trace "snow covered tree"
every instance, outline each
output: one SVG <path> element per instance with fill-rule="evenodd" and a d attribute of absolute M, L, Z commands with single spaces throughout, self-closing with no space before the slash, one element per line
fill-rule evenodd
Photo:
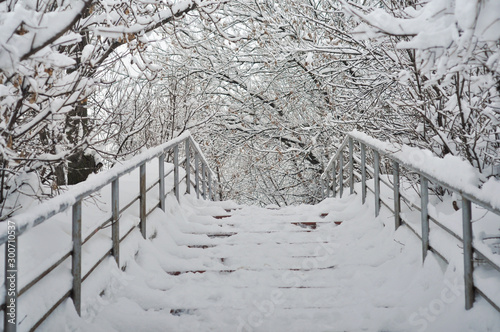
<path fill-rule="evenodd" d="M 346 5 L 347 11 L 362 22 L 352 33 L 360 39 L 374 43 L 370 49 L 374 55 L 374 60 L 380 61 L 384 58 L 392 58 L 395 70 L 384 73 L 382 78 L 393 81 L 394 89 L 407 92 L 395 95 L 384 105 L 394 113 L 404 114 L 410 118 L 414 128 L 407 126 L 403 131 L 405 139 L 414 138 L 416 144 L 433 150 L 439 155 L 450 154 L 462 156 L 487 177 L 500 175 L 500 137 L 498 132 L 500 121 L 500 16 L 500 3 L 493 1 L 432 0 L 427 2 L 413 1 L 408 3 L 393 1 L 381 7 L 362 6 L 352 3 Z M 383 56 L 377 56 L 376 50 L 385 49 Z"/>
<path fill-rule="evenodd" d="M 20 196 L 40 197 L 53 194 L 43 189 L 44 185 L 57 191 L 59 184 L 66 182 L 73 164 L 80 180 L 95 169 L 97 160 L 91 155 L 82 162 L 81 158 L 106 143 L 102 136 L 105 125 L 104 120 L 114 122 L 120 115 L 109 114 L 108 118 L 97 117 L 88 104 L 98 84 L 110 84 L 105 74 L 128 54 L 133 54 L 136 66 L 146 78 L 152 78 L 157 69 L 147 57 L 145 52 L 149 43 L 148 33 L 161 28 L 195 10 L 208 21 L 212 12 L 223 2 L 185 0 L 172 2 L 154 1 L 146 3 L 134 0 L 118 3 L 111 1 L 73 0 L 61 1 L 45 0 L 39 1 L 19 0 L 0 2 L 0 112 L 0 162 L 2 166 L 0 173 L 0 201 L 3 218 L 23 206 L 18 200 Z"/>

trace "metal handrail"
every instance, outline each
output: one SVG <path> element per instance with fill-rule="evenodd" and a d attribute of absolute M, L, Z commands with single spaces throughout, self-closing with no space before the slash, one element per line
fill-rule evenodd
<path fill-rule="evenodd" d="M 471 215 L 471 204 L 474 203 L 500 216 L 500 210 L 492 197 L 488 199 L 481 198 L 479 188 L 475 189 L 462 188 L 453 183 L 438 178 L 438 176 L 409 162 L 398 156 L 398 151 L 394 152 L 384 148 L 387 144 L 355 131 L 347 134 L 335 154 L 329 161 L 320 179 L 322 188 L 321 193 L 322 197 L 336 196 L 337 188 L 342 198 L 344 182 L 344 150 L 348 146 L 348 173 L 347 182 L 350 188 L 350 193 L 354 193 L 354 178 L 361 178 L 361 195 L 363 205 L 366 200 L 367 188 L 375 194 L 375 216 L 379 215 L 382 203 L 395 215 L 395 229 L 402 225 L 408 226 L 422 241 L 422 259 L 425 260 L 427 252 L 431 250 L 444 257 L 432 247 L 429 241 L 429 220 L 451 236 L 463 242 L 464 260 L 465 309 L 470 309 L 473 305 L 476 293 L 481 295 L 496 309 L 500 312 L 500 305 L 491 300 L 486 293 L 474 284 L 473 273 L 473 266 L 474 254 L 499 272 L 500 266 L 485 255 L 473 242 Z M 428 181 L 457 193 L 462 197 L 462 214 L 463 234 L 462 238 L 433 217 L 429 215 L 428 206 Z M 420 192 L 421 202 L 420 207 L 410 203 L 421 212 L 421 236 L 406 222 L 401 217 L 401 199 L 409 200 L 400 191 L 400 166 L 420 176 Z M 393 177 L 393 183 L 382 180 L 380 176 L 380 162 L 382 157 L 392 161 Z M 393 209 L 380 198 L 380 181 L 394 191 L 393 204 Z M 367 147 L 373 151 L 374 163 L 371 169 L 366 163 L 366 151 Z M 374 184 L 373 190 L 367 186 L 367 171 L 373 176 Z M 355 141 L 360 147 L 360 157 L 354 156 L 354 145 Z M 354 161 L 359 164 L 361 174 L 354 171 Z"/>
<path fill-rule="evenodd" d="M 65 193 L 49 200 L 36 207 L 35 212 L 28 212 L 14 216 L 2 224 L 7 226 L 5 230 L 0 233 L 0 245 L 5 243 L 5 301 L 0 307 L 4 312 L 4 331 L 13 331 L 17 330 L 17 320 L 12 324 L 8 323 L 9 318 L 7 304 L 18 301 L 17 297 L 23 294 L 71 256 L 72 262 L 72 270 L 73 284 L 72 289 L 65 293 L 30 329 L 34 330 L 68 297 L 72 298 L 78 315 L 80 314 L 81 302 L 81 284 L 110 254 L 120 266 L 119 250 L 121 242 L 138 226 L 143 237 L 146 238 L 146 217 L 157 208 L 165 209 L 165 178 L 173 172 L 174 176 L 174 185 L 172 190 L 178 201 L 180 197 L 180 183 L 186 181 L 186 194 L 191 192 L 191 176 L 194 175 L 194 188 L 198 197 L 203 187 L 203 199 L 214 199 L 218 186 L 215 175 L 198 145 L 188 131 L 176 138 L 149 150 L 118 166 L 94 176 L 91 182 L 83 182 L 74 186 Z M 18 238 L 31 228 L 41 224 L 50 218 L 69 209 L 73 208 L 72 223 L 72 250 L 62 253 L 55 263 L 51 265 L 32 279 L 19 292 L 17 288 L 17 280 L 18 276 L 17 265 Z M 83 240 L 81 231 L 82 213 L 82 200 L 111 184 L 111 203 L 112 217 L 98 224 Z M 95 234 L 109 225 L 111 226 L 111 248 L 83 276 L 81 266 L 81 254 L 82 246 Z M 139 168 L 140 178 L 139 192 L 120 209 L 119 202 L 119 179 L 124 175 Z M 119 216 L 124 210 L 129 208 L 139 200 L 139 224 L 131 227 L 122 237 L 119 233 Z M 159 169 L 158 178 L 146 189 L 146 171 L 147 163 L 157 158 L 159 163 Z M 146 212 L 146 194 L 156 186 L 159 187 L 159 200 L 150 210 Z M 164 167 L 166 153 L 174 151 L 173 169 L 165 174 Z M 179 179 L 179 168 L 182 164 L 186 168 L 186 174 Z M 185 157 L 179 161 L 179 146 L 183 149 Z M 192 169 L 191 154 L 194 154 L 195 172 L 191 174 Z M 8 291 L 7 285 L 16 284 L 14 292 Z M 12 261 L 14 265 L 8 264 Z"/>

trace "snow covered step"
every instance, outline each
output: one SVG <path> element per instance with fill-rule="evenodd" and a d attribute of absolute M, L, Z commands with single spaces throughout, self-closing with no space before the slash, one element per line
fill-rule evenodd
<path fill-rule="evenodd" d="M 325 234 L 318 232 L 296 231 L 292 232 L 267 232 L 255 233 L 245 232 L 247 233 L 240 232 L 230 237 L 224 239 L 219 243 L 230 244 L 245 244 L 258 243 L 262 244 L 269 243 L 269 244 L 276 243 L 314 243 L 327 241 Z"/>
<path fill-rule="evenodd" d="M 234 232 L 220 232 L 218 233 L 206 233 L 206 234 L 209 238 L 213 238 L 228 237 L 232 236 L 238 233 Z M 193 234 L 204 234 L 202 233 L 190 233 Z"/>
<path fill-rule="evenodd" d="M 237 271 L 245 271 L 262 272 L 268 270 L 264 267 L 258 266 L 247 266 L 243 267 L 239 267 L 236 269 L 207 270 L 197 270 L 193 269 L 189 270 L 179 270 L 165 271 L 168 275 L 176 276 L 184 274 L 198 274 L 211 273 L 228 274 L 233 273 Z M 296 272 L 297 271 L 308 271 L 323 270 L 332 269 L 336 266 L 317 267 L 308 269 L 304 269 L 298 265 L 296 267 L 278 268 L 274 269 L 277 271 L 286 271 L 284 272 L 292 271 Z"/>
<path fill-rule="evenodd" d="M 330 225 L 339 225 L 343 222 L 339 221 L 331 222 L 307 221 L 305 222 L 299 221 L 292 221 L 285 223 L 273 223 L 271 222 L 267 224 L 263 223 L 258 223 L 242 225 L 241 224 L 231 223 L 219 224 L 220 229 L 216 232 L 241 232 L 256 233 L 279 232 L 287 231 L 290 232 L 294 232 L 307 231 L 313 229 L 319 228 L 323 228 Z M 202 231 L 198 231 L 195 233 L 202 233 Z"/>
<path fill-rule="evenodd" d="M 333 268 L 322 268 L 324 269 L 294 270 L 266 269 L 257 270 L 245 269 L 234 270 L 232 273 L 223 273 L 221 274 L 217 271 L 207 271 L 202 274 L 181 274 L 174 277 L 169 275 L 168 278 L 170 287 L 175 287 L 175 285 L 182 285 L 189 288 L 195 287 L 207 288 L 218 287 L 222 284 L 226 287 L 242 288 L 249 289 L 265 286 L 277 288 L 330 288 L 338 284 L 338 281 L 348 279 L 348 275 L 341 275 Z"/>
<path fill-rule="evenodd" d="M 193 232 L 188 234 L 199 235 L 205 235 L 211 238 L 224 238 L 233 236 L 239 234 L 265 234 L 278 233 L 282 234 L 284 231 L 276 230 L 266 230 L 246 231 L 242 231 L 238 229 L 234 229 L 236 230 L 232 232 L 209 232 L 205 233 L 199 232 Z M 305 233 L 312 232 L 310 231 L 317 228 L 310 225 L 306 225 L 304 226 L 299 226 L 300 228 L 295 229 L 286 231 L 289 233 Z"/>
<path fill-rule="evenodd" d="M 273 253 L 272 257 L 278 257 L 289 256 L 287 257 L 300 256 L 306 257 L 316 256 L 323 257 L 326 253 L 334 251 L 338 246 L 338 244 L 327 242 L 302 242 L 298 243 L 265 243 L 225 244 L 220 244 L 214 247 L 208 248 L 205 250 L 207 255 L 223 257 L 249 257 L 248 253 L 251 252 L 253 257 L 262 257 L 268 255 L 270 251 Z"/>
<path fill-rule="evenodd" d="M 277 287 L 270 287 L 266 285 L 262 285 L 251 287 L 228 287 L 223 284 L 214 285 L 208 288 L 201 284 L 190 285 L 189 289 L 182 287 L 177 287 L 163 292 L 164 298 L 162 302 L 152 306 L 152 303 L 144 303 L 143 308 L 147 310 L 164 308 L 189 309 L 211 309 L 224 308 L 243 309 L 251 307 L 253 302 L 268 298 L 273 293 L 279 293 L 283 303 L 282 308 L 330 308 L 336 305 L 340 306 L 342 304 L 335 299 L 341 294 L 347 292 L 340 287 L 333 285 L 329 287 L 319 287 L 315 288 L 305 287 L 293 287 L 289 286 Z M 344 302 L 345 305 L 351 305 L 356 304 L 354 298 L 352 301 Z"/>
<path fill-rule="evenodd" d="M 213 218 L 218 219 L 222 219 L 231 217 L 231 215 L 215 215 L 217 216 L 213 216 Z"/>

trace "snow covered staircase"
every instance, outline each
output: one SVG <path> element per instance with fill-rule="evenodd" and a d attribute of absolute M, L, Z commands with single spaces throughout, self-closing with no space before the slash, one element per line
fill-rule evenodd
<path fill-rule="evenodd" d="M 296 206 L 274 209 L 241 206 L 231 202 L 210 202 L 215 196 L 214 176 L 195 141 L 188 133 L 74 187 L 64 194 L 8 221 L 16 226 L 13 239 L 5 226 L 0 238 L 7 257 L 12 243 L 19 249 L 19 288 L 13 294 L 4 286 L 4 317 L 9 318 L 11 298 L 18 302 L 17 320 L 8 331 L 76 331 L 426 331 L 495 331 L 500 330 L 500 316 L 494 308 L 500 300 L 500 277 L 491 267 L 500 265 L 479 263 L 474 258 L 493 264 L 499 257 L 480 239 L 481 233 L 462 241 L 456 223 L 457 212 L 470 225 L 474 215 L 474 228 L 495 233 L 496 214 L 485 215 L 478 205 L 462 205 L 465 212 L 450 210 L 449 197 L 437 204 L 428 204 L 428 186 L 421 186 L 422 209 L 399 182 L 399 166 L 394 168 L 394 187 L 379 170 L 380 155 L 393 159 L 394 165 L 408 166 L 392 154 L 368 142 L 361 143 L 361 174 L 357 173 L 354 136 L 346 140 L 324 174 L 324 196 L 340 194 L 340 198 L 327 198 L 315 206 Z M 468 290 L 464 289 L 464 243 L 471 245 L 467 262 L 477 264 L 465 279 Z M 17 277 L 17 267 L 9 262 L 2 279 L 10 288 L 10 275 Z M 372 169 L 365 163 L 367 146 L 371 146 L 376 162 Z M 465 298 L 476 301 L 464 310 L 464 297 L 473 287 L 479 296 Z M 462 203 L 479 200 L 461 191 Z M 344 183 L 349 184 L 351 195 L 342 195 Z M 344 164 L 342 149 L 347 147 L 350 151 Z M 429 179 L 438 181 L 422 170 L 421 179 Z M 348 177 L 344 176 L 344 165 L 348 167 Z M 164 163 L 169 154 L 173 163 Z M 453 236 L 443 237 L 442 229 Z M 354 183 L 358 174 L 362 182 Z M 474 280 L 472 288 L 466 281 Z"/>
<path fill-rule="evenodd" d="M 373 218 L 373 207 L 368 204 L 362 205 L 359 196 L 353 195 L 337 199 L 330 198 L 315 206 L 296 206 L 275 210 L 239 205 L 229 202 L 207 202 L 185 195 L 180 204 L 168 196 L 166 212 L 159 210 L 152 213 L 149 222 L 150 240 L 137 239 L 124 244 L 122 251 L 123 267 L 119 270 L 112 261 L 88 283 L 82 308 L 82 317 L 78 316 L 70 303 L 55 312 L 40 328 L 44 331 L 80 330 L 85 331 L 373 331 L 415 331 L 428 329 L 434 331 L 471 329 L 476 331 L 500 327 L 500 316 L 484 301 L 479 300 L 471 311 L 464 311 L 462 279 L 459 272 L 447 269 L 431 253 L 422 268 L 420 253 L 420 242 L 406 227 L 397 230 L 383 224 L 394 217 L 383 212 L 379 218 Z"/>

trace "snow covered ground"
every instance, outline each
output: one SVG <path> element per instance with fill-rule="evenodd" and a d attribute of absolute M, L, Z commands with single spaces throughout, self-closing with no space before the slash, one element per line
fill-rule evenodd
<path fill-rule="evenodd" d="M 81 319 L 76 313 L 70 300 L 65 301 L 40 327 L 40 331 L 380 331 L 500 331 L 500 314 L 479 296 L 472 310 L 464 311 L 462 271 L 452 261 L 448 266 L 430 252 L 422 266 L 420 241 L 404 226 L 394 232 L 393 217 L 384 209 L 378 218 L 373 218 L 373 208 L 369 203 L 362 206 L 359 195 L 345 196 L 341 199 L 330 198 L 315 206 L 292 206 L 275 210 L 239 205 L 231 202 L 206 202 L 184 195 L 179 205 L 170 194 L 165 212 L 158 209 L 150 216 L 148 223 L 150 240 L 143 240 L 138 230 L 123 242 L 121 252 L 124 268 L 120 270 L 110 257 L 83 284 L 83 306 Z M 231 216 L 218 220 L 212 216 Z"/>

